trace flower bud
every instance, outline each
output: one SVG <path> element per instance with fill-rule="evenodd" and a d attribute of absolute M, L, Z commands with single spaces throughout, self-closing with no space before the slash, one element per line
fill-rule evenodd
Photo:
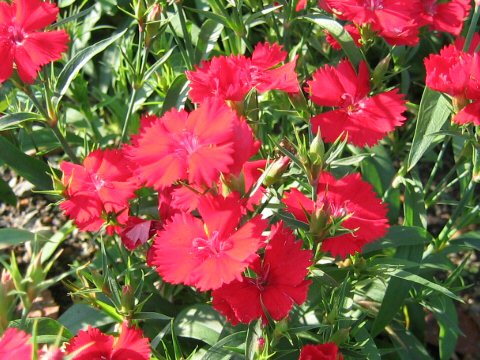
<path fill-rule="evenodd" d="M 282 157 L 276 160 L 271 166 L 268 173 L 265 178 L 263 183 L 266 187 L 270 186 L 280 181 L 282 174 L 287 170 L 290 163 L 290 158 L 286 156 L 282 156 Z"/>
<path fill-rule="evenodd" d="M 325 147 L 322 139 L 320 129 L 318 131 L 315 137 L 312 141 L 309 148 L 308 155 L 308 160 L 309 164 L 308 169 L 309 170 L 310 182 L 312 184 L 316 182 L 322 170 L 324 162 Z"/>
<path fill-rule="evenodd" d="M 127 313 L 131 313 L 134 309 L 135 305 L 135 299 L 134 290 L 131 285 L 124 285 L 122 288 L 122 296 L 121 298 L 122 310 Z"/>
<path fill-rule="evenodd" d="M 384 77 L 389 67 L 390 62 L 392 57 L 391 54 L 389 54 L 379 62 L 373 71 L 372 76 L 372 82 L 375 88 L 379 87 L 381 86 L 384 79 Z"/>
<path fill-rule="evenodd" d="M 150 46 L 152 41 L 157 35 L 160 29 L 161 23 L 160 25 L 161 14 L 163 9 L 160 4 L 154 4 L 150 10 L 147 15 L 146 33 L 145 42 L 145 46 L 148 47 Z"/>

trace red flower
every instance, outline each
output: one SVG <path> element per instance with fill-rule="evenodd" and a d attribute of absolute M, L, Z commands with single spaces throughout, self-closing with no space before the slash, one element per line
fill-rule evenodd
<path fill-rule="evenodd" d="M 344 30 L 346 30 L 352 38 L 354 42 L 357 47 L 361 47 L 361 42 L 360 44 L 361 36 L 360 32 L 358 28 L 358 27 L 353 24 L 347 24 L 344 26 Z M 326 40 L 334 50 L 341 50 L 342 48 L 341 46 L 335 38 L 327 31 L 325 31 L 326 35 Z"/>
<path fill-rule="evenodd" d="M 208 61 L 204 61 L 192 71 L 186 71 L 186 75 L 190 83 L 189 97 L 195 103 L 200 103 L 207 99 L 212 98 L 235 101 L 242 101 L 245 96 L 251 89 L 250 62 L 245 56 L 225 56 L 215 57 Z"/>
<path fill-rule="evenodd" d="M 466 106 L 454 116 L 453 121 L 458 124 L 461 125 L 472 123 L 476 126 L 480 126 L 480 101 L 476 101 Z"/>
<path fill-rule="evenodd" d="M 137 174 L 146 184 L 160 190 L 172 185 L 175 181 L 188 179 L 189 183 L 210 186 L 217 181 L 221 173 L 227 173 L 237 170 L 258 148 L 250 128 L 243 118 L 239 118 L 236 113 L 223 103 L 217 101 L 209 100 L 200 105 L 199 108 L 190 113 L 185 111 L 171 110 L 163 116 L 152 121 L 151 116 L 147 118 L 148 122 L 143 122 L 140 134 L 133 138 L 133 146 L 128 149 L 130 157 L 137 165 Z M 243 151 L 236 151 L 241 147 Z"/>
<path fill-rule="evenodd" d="M 280 320 L 286 317 L 295 303 L 300 305 L 305 302 L 311 281 L 305 279 L 308 273 L 308 268 L 312 263 L 312 250 L 301 250 L 301 241 L 296 241 L 291 231 L 283 227 L 282 222 L 272 228 L 263 259 L 256 258 L 250 267 L 256 274 L 256 278 L 244 277 L 240 280 L 236 280 L 213 291 L 213 307 L 225 316 L 234 325 L 240 323 L 248 323 L 256 319 L 262 318 L 263 322 L 267 323 L 267 317 L 262 308 L 262 303 L 272 320 Z"/>
<path fill-rule="evenodd" d="M 307 0 L 298 0 L 295 8 L 295 11 L 298 12 L 306 8 L 307 4 Z"/>
<path fill-rule="evenodd" d="M 270 90 L 279 90 L 289 93 L 295 93 L 299 91 L 297 75 L 294 69 L 296 61 L 277 66 L 286 59 L 287 53 L 277 44 L 259 43 L 255 48 L 250 59 L 244 56 L 224 56 L 216 57 L 208 61 L 203 61 L 200 67 L 196 67 L 194 71 L 187 71 L 186 75 L 190 82 L 191 89 L 188 95 L 194 103 L 199 103 L 211 98 L 235 101 L 243 101 L 244 97 L 255 87 L 260 93 Z"/>
<path fill-rule="evenodd" d="M 363 25 L 370 24 L 373 30 L 377 31 L 391 45 L 415 45 L 419 42 L 418 33 L 420 24 L 419 13 L 418 9 L 422 6 L 419 0 L 371 0 L 367 1 L 363 0 L 320 0 L 319 4 L 324 10 L 334 13 L 339 19 L 351 21 L 359 25 Z"/>
<path fill-rule="evenodd" d="M 33 354 L 33 347 L 30 343 L 31 336 L 23 331 L 15 328 L 8 328 L 0 339 L 0 359 L 9 359 L 11 358 L 20 360 L 24 360 L 31 359 Z"/>
<path fill-rule="evenodd" d="M 452 96 L 457 97 L 471 99 L 480 99 L 480 58 L 478 53 L 463 52 L 461 49 L 464 43 L 463 39 L 454 44 L 448 45 L 441 50 L 439 55 L 433 54 L 424 60 L 426 71 L 426 85 L 434 90 L 446 93 Z"/>
<path fill-rule="evenodd" d="M 465 18 L 468 16 L 470 9 L 470 0 L 451 0 L 453 1 L 439 3 L 439 0 L 423 0 L 422 3 L 424 11 L 422 17 L 424 23 L 428 25 L 430 29 L 434 30 L 447 32 L 457 36 L 459 35 L 462 29 Z"/>
<path fill-rule="evenodd" d="M 182 283 L 190 286 L 194 286 L 203 291 L 214 289 L 241 277 L 241 273 L 253 259 L 261 241 L 261 235 L 266 226 L 266 222 L 258 216 L 252 219 L 239 228 L 241 209 L 238 203 L 240 197 L 233 193 L 227 198 L 208 196 L 203 197 L 199 200 L 198 211 L 202 217 L 203 221 L 187 213 L 175 214 L 158 234 L 152 248 L 151 264 L 157 267 L 157 271 L 166 281 L 176 284 Z"/>
<path fill-rule="evenodd" d="M 329 173 L 323 172 L 319 179 L 317 190 L 317 201 L 314 202 L 296 189 L 292 189 L 286 193 L 283 201 L 287 208 L 298 220 L 311 224 L 316 229 L 315 222 L 320 222 L 328 228 L 331 220 L 338 218 L 346 218 L 341 225 L 346 229 L 352 230 L 353 234 L 345 234 L 325 239 L 321 246 L 322 251 L 329 252 L 334 256 L 345 257 L 356 252 L 360 252 L 363 246 L 384 236 L 389 226 L 387 218 L 387 208 L 377 197 L 370 184 L 362 180 L 360 174 L 352 174 L 337 180 Z M 317 229 L 325 236 L 325 229 Z"/>
<path fill-rule="evenodd" d="M 149 239 L 153 237 L 156 229 L 160 222 L 153 220 L 146 220 L 136 217 L 130 216 L 125 225 L 119 233 L 123 244 L 128 250 L 132 251 L 138 247 L 146 243 Z"/>
<path fill-rule="evenodd" d="M 38 0 L 14 0 L 12 4 L 5 2 L 0 2 L 0 55 L 2 62 L 0 69 L 0 84 L 12 75 L 14 63 L 21 80 L 27 83 L 33 83 L 41 66 L 61 58 L 61 54 L 66 51 L 69 38 L 65 30 L 49 31 L 39 31 L 56 21 L 59 10 L 55 4 Z"/>
<path fill-rule="evenodd" d="M 302 348 L 300 355 L 299 360 L 343 360 L 342 356 L 338 350 L 338 346 L 334 343 L 324 343 L 326 344 L 311 345 L 307 345 Z"/>
<path fill-rule="evenodd" d="M 311 119 L 313 133 L 317 133 L 319 127 L 324 139 L 329 142 L 334 142 L 343 132 L 348 133 L 348 141 L 356 146 L 374 145 L 389 132 L 393 131 L 395 127 L 402 125 L 406 118 L 401 114 L 406 111 L 405 102 L 397 89 L 382 93 L 369 97 L 370 88 L 368 68 L 364 62 L 360 63 L 358 76 L 350 62 L 343 60 L 336 68 L 328 65 L 317 70 L 313 75 L 313 79 L 307 83 L 307 89 L 313 102 L 322 106 L 332 106 L 338 109 L 320 114 Z"/>
<path fill-rule="evenodd" d="M 82 231 L 98 231 L 104 223 L 107 215 L 115 215 L 117 222 L 124 223 L 128 218 L 128 201 L 135 196 L 134 192 L 137 188 L 137 184 L 132 179 L 131 165 L 124 155 L 122 150 L 102 150 L 98 149 L 90 153 L 83 161 L 83 165 L 79 165 L 68 162 L 62 162 L 60 167 L 63 172 L 62 182 L 65 187 L 66 200 L 62 202 L 60 206 Z"/>
<path fill-rule="evenodd" d="M 84 347 L 73 359 L 76 360 L 149 360 L 151 351 L 148 338 L 144 338 L 142 330 L 132 327 L 128 327 L 126 323 L 123 324 L 118 338 L 104 334 L 97 329 L 90 327 L 85 331 L 79 331 L 78 335 L 71 339 L 66 346 L 66 353 L 71 354 Z"/>

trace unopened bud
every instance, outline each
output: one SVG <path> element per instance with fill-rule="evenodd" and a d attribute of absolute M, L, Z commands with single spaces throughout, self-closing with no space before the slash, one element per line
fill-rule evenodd
<path fill-rule="evenodd" d="M 283 173 L 288 169 L 290 162 L 290 158 L 286 156 L 282 156 L 282 157 L 276 160 L 271 166 L 264 180 L 264 185 L 268 187 L 276 183 L 280 180 Z"/>
<path fill-rule="evenodd" d="M 122 294 L 121 301 L 122 307 L 124 312 L 131 312 L 134 310 L 135 302 L 134 289 L 129 285 L 124 285 L 122 288 Z"/>
<path fill-rule="evenodd" d="M 473 167 L 472 180 L 477 183 L 480 183 L 480 149 L 476 147 L 474 147 L 473 152 Z"/>
<path fill-rule="evenodd" d="M 386 73 L 389 67 L 390 62 L 392 57 L 391 54 L 389 54 L 379 62 L 373 71 L 372 76 L 372 82 L 375 88 L 379 87 L 381 86 L 384 79 Z"/>
<path fill-rule="evenodd" d="M 160 4 L 154 4 L 149 12 L 148 11 L 147 17 L 146 32 L 145 43 L 146 47 L 150 46 L 152 41 L 157 35 L 160 28 L 160 24 L 159 20 L 161 19 L 162 8 Z"/>
<path fill-rule="evenodd" d="M 325 149 L 323 141 L 321 137 L 320 128 L 315 137 L 312 141 L 309 148 L 308 155 L 309 166 L 308 167 L 310 179 L 309 179 L 311 184 L 316 182 L 321 172 L 323 167 L 324 159 Z"/>

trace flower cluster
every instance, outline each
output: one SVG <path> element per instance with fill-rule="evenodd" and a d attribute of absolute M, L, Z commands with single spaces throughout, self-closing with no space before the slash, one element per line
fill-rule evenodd
<path fill-rule="evenodd" d="M 446 2 L 435 0 L 338 0 L 320 0 L 319 5 L 325 10 L 336 15 L 339 19 L 353 22 L 357 26 L 375 31 L 391 45 L 404 45 L 413 46 L 419 43 L 419 29 L 424 26 L 428 26 L 432 30 L 447 32 L 455 35 L 459 34 L 470 9 L 470 0 L 454 0 Z"/>
<path fill-rule="evenodd" d="M 443 48 L 438 55 L 434 53 L 425 59 L 426 74 L 426 85 L 432 89 L 445 93 L 453 97 L 455 107 L 458 112 L 453 119 L 454 122 L 461 125 L 471 123 L 477 126 L 480 125 L 480 58 L 477 51 L 475 51 L 480 43 L 480 36 L 476 33 L 467 51 L 463 51 L 465 39 L 459 37 L 454 44 L 451 44 Z"/>
<path fill-rule="evenodd" d="M 172 109 L 161 116 L 147 115 L 142 117 L 139 132 L 118 150 L 95 150 L 86 157 L 82 165 L 62 162 L 64 194 L 66 199 L 61 206 L 81 230 L 96 231 L 106 224 L 108 233 L 117 233 L 130 251 L 154 238 L 147 256 L 148 265 L 153 266 L 164 281 L 191 286 L 201 291 L 212 291 L 213 306 L 233 324 L 250 322 L 260 318 L 265 324 L 269 319 L 280 320 L 287 317 L 293 305 L 305 303 L 311 281 L 307 279 L 313 260 L 313 250 L 302 248 L 302 244 L 282 222 L 268 221 L 255 213 L 267 189 L 289 165 L 288 157 L 271 163 L 264 159 L 253 160 L 261 145 L 247 121 L 229 101 L 242 101 L 246 94 L 254 88 L 260 93 L 273 89 L 291 93 L 300 91 L 294 61 L 281 65 L 287 56 L 279 44 L 257 44 L 250 58 L 243 56 L 218 57 L 187 73 L 191 82 L 190 98 L 199 104 L 192 111 Z M 317 180 L 316 203 L 296 189 L 290 189 L 283 200 L 287 210 L 299 220 L 310 224 L 311 231 L 323 251 L 342 258 L 361 250 L 364 245 L 383 236 L 387 230 L 386 208 L 375 195 L 370 185 L 356 173 L 337 180 L 325 170 Z M 350 62 L 343 60 L 336 68 L 327 66 L 316 71 L 306 87 L 312 101 L 318 105 L 333 106 L 337 109 L 314 116 L 311 121 L 313 132 L 319 129 L 325 139 L 332 142 L 345 133 L 351 143 L 359 146 L 372 145 L 404 122 L 404 101 L 396 90 L 370 96 L 369 74 L 365 63 L 360 64 L 358 76 Z M 143 187 L 149 187 L 158 194 L 158 219 L 148 219 L 131 212 L 130 202 L 137 197 L 136 191 Z M 261 181 L 262 172 L 268 168 L 271 173 Z"/>

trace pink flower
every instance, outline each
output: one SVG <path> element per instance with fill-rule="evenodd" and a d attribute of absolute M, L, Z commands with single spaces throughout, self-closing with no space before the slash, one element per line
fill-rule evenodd
<path fill-rule="evenodd" d="M 75 360 L 149 360 L 151 351 L 148 337 L 144 339 L 142 330 L 134 327 L 130 327 L 123 322 L 119 337 L 116 338 L 111 335 L 107 335 L 94 328 L 90 327 L 85 331 L 80 331 L 66 346 L 66 353 L 71 354 L 82 348 L 85 348 L 72 358 Z"/>
<path fill-rule="evenodd" d="M 240 280 L 236 280 L 213 291 L 213 307 L 225 316 L 234 326 L 240 322 L 247 324 L 253 320 L 261 318 L 265 324 L 268 318 L 263 309 L 262 303 L 272 320 L 280 320 L 286 317 L 295 303 L 300 305 L 305 302 L 311 281 L 305 279 L 308 273 L 308 269 L 312 262 L 313 252 L 309 250 L 301 250 L 301 241 L 296 241 L 291 231 L 283 227 L 282 222 L 272 228 L 263 259 L 258 258 L 250 265 L 250 269 L 257 275 L 253 278 L 244 276 Z"/>
<path fill-rule="evenodd" d="M 422 18 L 424 23 L 428 25 L 430 29 L 434 30 L 447 32 L 457 36 L 459 35 L 462 29 L 464 21 L 468 15 L 471 7 L 470 0 L 454 0 L 446 2 L 440 2 L 437 0 L 423 0 L 422 3 L 424 11 Z"/>
<path fill-rule="evenodd" d="M 254 139 L 253 134 L 247 123 L 232 110 L 222 102 L 209 100 L 200 105 L 197 109 L 189 113 L 185 111 L 171 110 L 160 118 L 148 116 L 142 123 L 140 134 L 134 137 L 132 141 L 133 145 L 128 150 L 129 156 L 137 165 L 137 173 L 147 186 L 153 186 L 157 191 L 170 186 L 180 180 L 187 180 L 191 184 L 210 186 L 219 179 L 221 173 L 228 173 L 240 169 L 244 162 L 257 150 L 259 145 Z"/>
<path fill-rule="evenodd" d="M 310 345 L 305 345 L 301 350 L 299 360 L 343 360 L 342 356 L 338 350 L 338 346 L 334 343 L 324 343 L 326 344 Z"/>
<path fill-rule="evenodd" d="M 296 61 L 289 62 L 283 65 L 279 65 L 286 59 L 287 54 L 278 44 L 260 43 L 255 47 L 251 58 L 233 55 L 216 57 L 208 61 L 204 61 L 192 71 L 187 71 L 186 75 L 190 82 L 191 89 L 188 95 L 194 103 L 200 103 L 209 98 L 241 102 L 251 90 L 255 88 L 261 93 L 271 90 L 278 90 L 290 93 L 295 93 L 299 91 L 298 79 L 295 70 Z"/>
<path fill-rule="evenodd" d="M 56 20 L 59 10 L 55 4 L 38 0 L 15 0 L 10 4 L 0 1 L 0 55 L 2 62 L 0 69 L 0 84 L 12 75 L 14 63 L 21 79 L 26 83 L 33 83 L 40 68 L 44 65 L 61 58 L 62 53 L 66 51 L 69 38 L 65 30 L 49 31 L 40 31 Z"/>
<path fill-rule="evenodd" d="M 283 202 L 287 207 L 287 211 L 293 214 L 296 219 L 308 223 L 324 237 L 328 232 L 332 219 L 344 219 L 340 226 L 353 232 L 333 237 L 329 237 L 323 240 L 321 247 L 322 251 L 329 252 L 334 256 L 345 257 L 356 252 L 360 252 L 363 246 L 384 236 L 389 226 L 387 218 L 387 208 L 377 197 L 370 184 L 362 180 L 359 173 L 349 175 L 337 180 L 329 172 L 323 172 L 319 179 L 317 187 L 317 200 L 314 202 L 296 189 L 292 189 L 285 193 Z M 321 224 L 323 228 L 317 229 L 315 222 Z"/>
<path fill-rule="evenodd" d="M 412 46 L 417 44 L 419 40 L 418 35 L 420 24 L 420 16 L 419 8 L 422 6 L 420 0 L 320 0 L 319 4 L 324 10 L 334 13 L 339 19 L 351 21 L 361 26 L 370 24 L 371 28 L 379 33 L 390 45 L 408 45 Z"/>
<path fill-rule="evenodd" d="M 233 192 L 228 198 L 207 196 L 199 199 L 198 212 L 202 217 L 203 221 L 187 213 L 175 214 L 158 234 L 154 241 L 151 253 L 150 263 L 156 267 L 159 274 L 167 281 L 174 284 L 183 284 L 195 287 L 202 291 L 218 288 L 222 285 L 241 278 L 241 273 L 255 257 L 261 242 L 261 235 L 267 223 L 258 216 L 247 222 L 242 226 L 239 225 L 242 211 L 238 203 L 240 197 Z"/>
<path fill-rule="evenodd" d="M 9 359 L 11 358 L 21 360 L 28 360 L 32 358 L 33 352 L 33 347 L 30 343 L 31 336 L 23 331 L 15 328 L 8 328 L 0 339 L 0 359 Z"/>
<path fill-rule="evenodd" d="M 62 184 L 66 187 L 64 192 L 66 199 L 60 206 L 70 218 L 74 220 L 79 229 L 86 231 L 98 231 L 105 222 L 106 218 L 112 215 L 117 223 L 125 223 L 128 218 L 128 201 L 135 196 L 134 191 L 139 187 L 132 175 L 132 165 L 124 155 L 123 151 L 110 149 L 103 150 L 97 149 L 89 154 L 84 160 L 82 166 L 68 162 L 62 162 L 60 167 L 63 172 Z"/>
<path fill-rule="evenodd" d="M 348 142 L 357 146 L 374 145 L 387 134 L 403 124 L 405 118 L 402 114 L 406 111 L 405 102 L 396 89 L 369 97 L 370 88 L 368 68 L 364 62 L 360 63 L 358 75 L 349 61 L 343 60 L 336 68 L 328 65 L 317 70 L 313 75 L 313 80 L 307 82 L 307 90 L 312 101 L 318 105 L 336 107 L 337 109 L 314 116 L 311 120 L 313 133 L 317 133 L 319 127 L 324 139 L 329 142 L 333 142 L 343 133 L 348 133 Z"/>

